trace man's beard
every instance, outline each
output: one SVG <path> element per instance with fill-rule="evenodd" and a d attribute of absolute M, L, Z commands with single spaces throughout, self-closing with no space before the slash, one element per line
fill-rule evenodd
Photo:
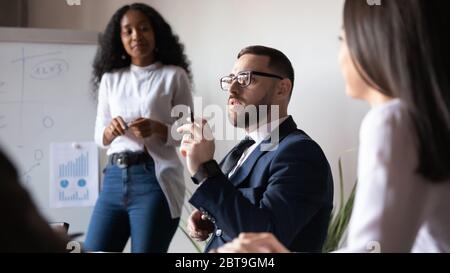
<path fill-rule="evenodd" d="M 269 98 L 269 94 L 266 94 L 260 101 L 255 104 L 247 105 L 242 105 L 234 106 L 235 110 L 231 112 L 230 109 L 228 112 L 229 118 L 231 122 L 234 127 L 247 129 L 252 128 L 257 128 L 258 126 L 267 122 L 267 119 L 270 115 L 270 110 L 271 106 Z"/>

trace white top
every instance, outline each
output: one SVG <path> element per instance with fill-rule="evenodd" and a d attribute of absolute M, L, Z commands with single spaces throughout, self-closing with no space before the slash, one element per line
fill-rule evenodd
<path fill-rule="evenodd" d="M 256 142 L 246 149 L 240 158 L 236 165 L 230 172 L 228 175 L 229 179 L 235 172 L 245 161 L 250 155 L 265 139 L 269 137 L 274 130 L 278 128 L 280 124 L 284 122 L 288 117 L 288 116 L 275 120 L 268 124 L 266 123 L 260 126 L 256 129 L 254 129 L 247 133 L 246 135 Z"/>
<path fill-rule="evenodd" d="M 177 118 L 171 116 L 171 109 L 177 105 L 186 105 L 193 109 L 191 85 L 186 72 L 180 67 L 169 65 L 163 65 L 158 62 L 146 67 L 131 66 L 112 73 L 105 73 L 100 82 L 97 114 L 95 132 L 95 140 L 98 146 L 106 148 L 108 155 L 115 153 L 127 151 L 143 151 L 146 147 L 155 162 L 155 170 L 157 179 L 168 201 L 172 217 L 175 218 L 180 216 L 184 198 L 185 188 L 183 170 L 183 166 L 177 154 L 175 146 L 179 145 L 179 136 L 173 135 L 178 124 L 174 124 Z M 112 118 L 120 116 L 128 123 L 140 117 L 149 118 L 168 125 L 168 134 L 166 144 L 160 138 L 154 137 L 146 138 L 145 140 L 136 138 L 132 133 L 127 131 L 125 135 L 117 137 L 109 146 L 103 146 L 103 134 L 105 129 L 110 123 Z"/>
<path fill-rule="evenodd" d="M 361 126 L 358 173 L 358 182 L 353 212 L 349 225 L 348 236 L 348 247 L 339 251 L 347 252 L 450 252 L 450 181 L 433 184 L 415 172 L 418 165 L 418 148 L 414 133 L 404 105 L 399 99 L 395 99 L 374 108 L 365 116 Z"/>

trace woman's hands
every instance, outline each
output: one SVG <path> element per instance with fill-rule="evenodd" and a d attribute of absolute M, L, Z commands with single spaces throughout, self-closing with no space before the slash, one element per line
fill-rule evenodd
<path fill-rule="evenodd" d="M 129 124 L 129 129 L 133 135 L 137 137 L 138 138 L 147 138 L 153 136 L 151 135 L 155 135 L 161 138 L 163 142 L 167 142 L 167 134 L 168 130 L 167 126 L 157 121 L 142 117 L 137 119 Z"/>
<path fill-rule="evenodd" d="M 103 139 L 103 145 L 107 145 L 111 144 L 114 139 L 119 136 L 124 135 L 127 127 L 126 123 L 121 116 L 120 116 L 113 118 L 109 125 L 106 127 L 104 132 Z"/>
<path fill-rule="evenodd" d="M 117 116 L 111 121 L 109 125 L 105 128 L 103 141 L 104 145 L 109 145 L 116 137 L 124 135 L 128 129 L 136 138 L 142 139 L 150 137 L 153 135 L 160 137 L 165 143 L 167 139 L 167 126 L 157 121 L 146 118 L 139 118 L 128 124 L 128 126 L 121 116 Z"/>

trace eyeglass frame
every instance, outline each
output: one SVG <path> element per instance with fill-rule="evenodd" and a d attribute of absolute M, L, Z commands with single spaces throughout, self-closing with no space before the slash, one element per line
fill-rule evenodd
<path fill-rule="evenodd" d="M 230 86 L 237 78 L 240 74 L 246 73 L 250 73 L 249 77 L 250 79 L 249 83 L 247 85 L 243 85 L 238 82 L 239 86 L 243 88 L 247 87 L 252 83 L 252 79 L 253 75 L 271 78 L 275 78 L 281 80 L 285 79 L 285 77 L 281 77 L 281 76 L 269 73 L 257 71 L 249 70 L 245 70 L 247 71 L 242 71 L 238 73 L 235 75 L 231 76 L 231 74 L 227 76 L 224 76 L 219 79 L 220 86 L 223 91 L 228 92 L 229 92 L 229 88 L 228 90 L 226 90 L 222 87 L 222 83 L 224 78 L 231 78 L 231 81 Z"/>

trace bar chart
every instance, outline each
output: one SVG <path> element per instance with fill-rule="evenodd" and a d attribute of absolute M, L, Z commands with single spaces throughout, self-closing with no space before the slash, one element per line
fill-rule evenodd
<path fill-rule="evenodd" d="M 85 206 L 93 205 L 98 196 L 98 152 L 95 143 L 79 143 L 77 146 L 70 143 L 53 143 L 51 146 L 51 170 L 53 185 L 50 189 L 51 195 L 51 203 L 53 207 L 62 207 Z"/>
<path fill-rule="evenodd" d="M 74 201 L 89 200 L 89 192 L 87 189 L 85 192 L 81 194 L 79 191 L 76 191 L 72 193 L 68 194 L 68 193 L 64 191 L 60 191 L 59 194 L 59 200 L 62 201 Z"/>
<path fill-rule="evenodd" d="M 78 201 L 89 200 L 89 191 L 86 187 L 87 182 L 85 178 L 89 175 L 89 152 L 84 152 L 86 153 L 82 153 L 73 160 L 58 165 L 58 172 L 60 180 L 60 186 L 61 190 L 59 191 L 58 200 L 61 201 Z"/>
<path fill-rule="evenodd" d="M 73 161 L 71 161 L 65 164 L 60 164 L 59 167 L 59 176 L 62 177 L 77 177 L 84 176 L 84 177 L 88 176 L 89 172 L 89 153 L 87 152 L 84 154 L 82 154 Z"/>

